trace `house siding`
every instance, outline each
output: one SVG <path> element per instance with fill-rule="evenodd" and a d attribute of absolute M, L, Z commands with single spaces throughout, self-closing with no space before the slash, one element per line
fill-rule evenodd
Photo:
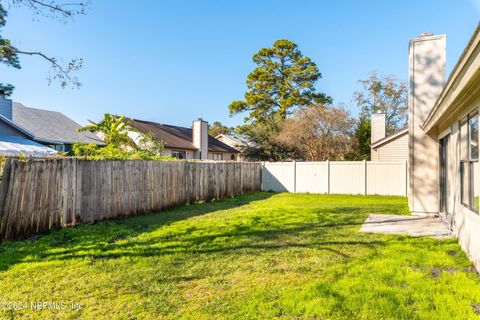
<path fill-rule="evenodd" d="M 237 143 L 231 139 L 222 135 L 218 136 L 217 135 L 216 139 L 235 149 L 239 151 L 241 153 L 236 154 L 235 157 L 236 161 L 246 161 L 248 160 L 241 156 L 243 151 L 246 147 L 246 145 L 241 145 Z M 230 160 L 231 153 L 229 154 L 229 158 Z"/>
<path fill-rule="evenodd" d="M 174 149 L 166 148 L 165 148 L 162 154 L 163 155 L 167 156 L 171 156 L 172 155 L 172 151 L 184 151 L 186 154 L 186 159 L 195 159 L 194 155 L 195 153 L 195 151 L 191 150 L 178 149 L 172 148 Z"/>
<path fill-rule="evenodd" d="M 473 262 L 480 273 L 480 234 L 478 231 L 480 227 L 480 215 L 461 203 L 461 185 L 460 162 L 460 130 L 459 121 L 464 118 L 467 114 L 477 111 L 480 104 L 480 99 L 478 99 L 467 107 L 453 119 L 453 121 L 443 125 L 443 127 L 447 126 L 446 130 L 442 131 L 442 134 L 438 136 L 438 140 L 449 134 L 449 141 L 447 155 L 447 212 L 441 212 L 440 216 L 457 237 L 462 248 Z M 475 195 L 478 196 L 480 188 L 478 169 L 474 178 L 475 184 Z"/>
<path fill-rule="evenodd" d="M 19 130 L 6 123 L 2 121 L 0 121 L 0 135 L 3 136 L 14 136 L 30 139 L 30 137 L 29 137 Z"/>
<path fill-rule="evenodd" d="M 10 120 L 12 120 L 12 100 L 8 99 L 6 99 L 0 96 L 0 114 Z"/>
<path fill-rule="evenodd" d="M 426 160 L 418 165 L 418 169 L 425 173 L 432 164 L 439 163 L 439 147 L 441 138 L 448 137 L 446 176 L 447 187 L 445 193 L 447 201 L 446 210 L 440 210 L 440 216 L 458 239 L 461 246 L 474 264 L 478 272 L 480 272 L 480 214 L 462 203 L 462 184 L 461 161 L 469 158 L 464 150 L 476 144 L 469 144 L 461 134 L 460 123 L 466 116 L 480 111 L 480 52 L 480 25 L 479 25 L 452 72 L 445 87 L 428 115 L 421 124 L 426 134 L 436 144 L 421 145 L 422 148 L 428 147 Z M 428 201 L 429 194 L 440 195 L 440 170 L 435 170 L 436 175 L 425 176 L 426 182 L 436 182 L 435 189 L 429 189 L 419 185 L 410 185 L 414 192 L 418 192 L 418 201 Z M 474 171 L 472 185 L 474 189 L 473 197 L 478 197 L 480 193 L 480 162 L 469 159 L 473 163 Z M 411 140 L 411 143 L 421 144 L 421 141 Z M 426 78 L 425 82 L 431 82 L 432 78 Z M 409 192 L 409 202 L 413 194 Z M 469 178 L 467 173 L 464 178 Z"/>
<path fill-rule="evenodd" d="M 396 139 L 377 148 L 376 148 L 375 152 L 372 152 L 372 161 L 396 162 L 401 161 L 408 161 L 409 155 L 409 147 L 408 143 L 409 139 L 407 132 Z"/>

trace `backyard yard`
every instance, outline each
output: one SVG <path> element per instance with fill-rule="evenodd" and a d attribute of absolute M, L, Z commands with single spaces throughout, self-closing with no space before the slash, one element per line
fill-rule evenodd
<path fill-rule="evenodd" d="M 178 319 L 404 319 L 477 319 L 480 312 L 480 279 L 455 239 L 412 238 L 403 236 L 358 233 L 361 224 L 370 213 L 408 214 L 406 198 L 400 197 L 295 194 L 262 192 L 249 194 L 225 200 L 178 207 L 154 214 L 64 229 L 40 237 L 0 245 L 0 319 L 45 319 L 50 318 L 91 319 Z"/>

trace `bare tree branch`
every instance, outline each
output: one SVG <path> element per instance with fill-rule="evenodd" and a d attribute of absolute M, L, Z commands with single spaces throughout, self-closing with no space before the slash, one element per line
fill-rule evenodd
<path fill-rule="evenodd" d="M 25 55 L 34 56 L 38 56 L 48 61 L 51 65 L 51 72 L 48 78 L 50 84 L 53 79 L 59 79 L 60 83 L 63 88 L 70 84 L 74 87 L 80 88 L 81 84 L 78 80 L 78 78 L 71 75 L 71 71 L 78 71 L 82 67 L 83 61 L 82 59 L 74 59 L 65 67 L 59 64 L 57 59 L 54 57 L 50 57 L 45 54 L 41 52 L 35 51 L 24 51 L 14 48 L 16 53 Z"/>
<path fill-rule="evenodd" d="M 19 6 L 23 5 L 32 10 L 35 15 L 39 15 L 55 17 L 59 15 L 66 19 L 71 18 L 75 15 L 83 15 L 88 7 L 89 0 L 76 2 L 63 3 L 59 1 L 53 0 L 10 0 L 10 4 L 15 6 Z M 48 12 L 51 13 L 49 16 Z"/>

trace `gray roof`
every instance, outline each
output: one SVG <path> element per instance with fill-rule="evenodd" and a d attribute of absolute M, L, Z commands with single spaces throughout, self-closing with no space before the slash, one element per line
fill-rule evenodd
<path fill-rule="evenodd" d="M 22 104 L 17 102 L 13 102 L 12 110 L 13 112 L 12 119 L 14 123 L 34 134 L 35 140 L 47 140 L 49 141 L 70 144 L 77 142 L 84 143 L 93 143 L 103 145 L 104 143 L 99 137 L 92 133 L 88 132 L 78 132 L 78 130 L 81 126 L 71 119 L 59 112 L 39 109 L 26 107 Z"/>

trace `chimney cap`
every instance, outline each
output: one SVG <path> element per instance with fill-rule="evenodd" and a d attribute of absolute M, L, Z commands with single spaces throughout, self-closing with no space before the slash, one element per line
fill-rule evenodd
<path fill-rule="evenodd" d="M 435 34 L 432 32 L 424 32 L 419 35 L 420 38 L 425 37 L 433 36 Z"/>

